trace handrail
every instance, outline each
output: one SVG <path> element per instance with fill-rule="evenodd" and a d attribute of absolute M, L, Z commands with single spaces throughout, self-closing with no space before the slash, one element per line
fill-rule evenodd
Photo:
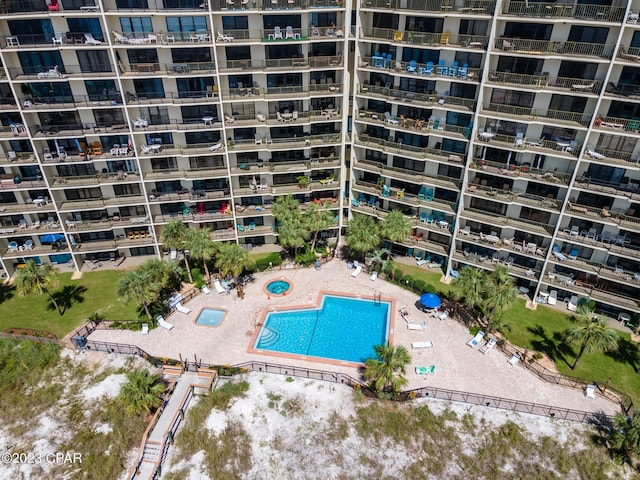
<path fill-rule="evenodd" d="M 559 18 L 573 18 L 595 22 L 615 22 L 619 23 L 624 17 L 626 8 L 622 6 L 596 5 L 567 3 L 551 3 L 520 1 L 513 1 L 507 0 L 502 5 L 502 14 L 526 17 L 539 17 L 548 18 L 552 17 Z"/>
<path fill-rule="evenodd" d="M 590 93 L 599 94 L 603 84 L 603 80 L 594 80 L 565 77 L 551 77 L 547 75 L 531 75 L 515 73 L 508 73 L 493 70 L 489 72 L 488 81 L 492 83 L 510 84 L 519 86 L 526 85 L 537 89 L 542 88 L 558 88 L 580 93 Z"/>
<path fill-rule="evenodd" d="M 564 56 L 568 55 L 591 56 L 608 59 L 613 57 L 615 45 L 608 44 L 590 43 L 570 41 L 533 40 L 527 39 L 517 39 L 509 37 L 501 37 L 495 39 L 494 47 L 498 50 L 505 52 L 518 52 L 533 55 L 557 55 Z"/>

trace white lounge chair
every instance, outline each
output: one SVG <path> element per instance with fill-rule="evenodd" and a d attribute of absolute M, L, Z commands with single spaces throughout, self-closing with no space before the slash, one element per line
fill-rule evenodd
<path fill-rule="evenodd" d="M 176 249 L 171 249 L 170 252 L 170 260 L 176 260 L 178 255 L 178 253 Z"/>
<path fill-rule="evenodd" d="M 441 320 L 444 320 L 448 318 L 449 316 L 449 312 L 446 310 L 439 315 L 438 314 L 438 318 Z"/>
<path fill-rule="evenodd" d="M 491 337 L 487 343 L 483 346 L 480 348 L 480 352 L 484 354 L 485 354 L 492 350 L 495 346 L 497 342 L 496 338 L 492 337 Z"/>
<path fill-rule="evenodd" d="M 214 152 L 221 148 L 222 148 L 223 144 L 222 141 L 220 141 L 215 144 L 210 146 L 209 149 L 210 152 Z"/>
<path fill-rule="evenodd" d="M 213 285 L 216 291 L 220 294 L 226 293 L 226 292 L 225 288 L 221 285 L 221 283 L 219 279 L 215 279 Z"/>
<path fill-rule="evenodd" d="M 508 362 L 510 365 L 514 365 L 518 363 L 520 361 L 520 357 L 518 353 L 515 353 L 508 361 Z"/>
<path fill-rule="evenodd" d="M 408 330 L 426 330 L 426 324 L 424 321 L 422 324 L 408 323 L 407 322 L 407 326 Z"/>
<path fill-rule="evenodd" d="M 174 328 L 174 325 L 166 321 L 163 317 L 163 316 L 160 315 L 156 317 L 156 320 L 159 326 L 166 329 L 166 330 L 170 330 Z"/>
<path fill-rule="evenodd" d="M 577 310 L 578 302 L 578 296 L 576 295 L 572 295 L 567 305 L 567 309 L 570 311 L 575 311 Z"/>
<path fill-rule="evenodd" d="M 146 323 L 142 323 L 141 328 L 141 334 L 145 335 L 149 334 L 149 325 Z"/>
<path fill-rule="evenodd" d="M 557 290 L 552 290 L 549 292 L 549 296 L 547 299 L 547 303 L 550 305 L 556 305 L 557 301 L 557 297 L 558 293 Z"/>
<path fill-rule="evenodd" d="M 176 310 L 181 313 L 185 314 L 189 314 L 191 311 L 192 310 L 182 305 L 180 304 L 182 303 L 177 303 L 176 306 Z"/>
<path fill-rule="evenodd" d="M 483 331 L 480 331 L 466 344 L 473 348 L 476 348 L 482 340 L 485 334 Z"/>
<path fill-rule="evenodd" d="M 428 348 L 433 347 L 433 342 L 431 341 L 428 341 L 424 342 L 412 342 L 411 345 L 412 348 L 417 349 L 424 348 Z"/>
<path fill-rule="evenodd" d="M 85 40 L 85 44 L 92 45 L 98 45 L 102 44 L 102 41 L 95 39 L 91 33 L 86 33 L 84 34 Z"/>
<path fill-rule="evenodd" d="M 421 260 L 417 260 L 416 263 L 417 266 L 421 266 L 429 262 L 425 259 L 419 259 Z"/>
<path fill-rule="evenodd" d="M 351 276 L 355 278 L 356 277 L 362 272 L 362 265 L 358 265 L 352 273 Z"/>
<path fill-rule="evenodd" d="M 201 290 L 202 290 L 203 294 L 207 295 L 210 294 L 210 290 L 208 286 L 206 285 L 204 285 Z"/>
<path fill-rule="evenodd" d="M 371 274 L 370 279 L 371 281 L 375 281 L 376 280 L 378 276 L 378 273 L 379 272 L 375 271 Z"/>
<path fill-rule="evenodd" d="M 232 42 L 234 41 L 234 37 L 224 33 L 220 31 L 218 31 L 217 34 L 217 39 L 218 41 L 227 42 Z"/>
<path fill-rule="evenodd" d="M 587 385 L 585 389 L 585 396 L 588 398 L 594 398 L 595 400 L 595 386 L 593 385 Z"/>

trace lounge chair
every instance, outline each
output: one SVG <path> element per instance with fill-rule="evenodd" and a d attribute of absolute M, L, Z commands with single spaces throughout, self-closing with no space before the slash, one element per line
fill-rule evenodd
<path fill-rule="evenodd" d="M 549 293 L 549 298 L 548 296 L 547 303 L 550 305 L 556 305 L 557 301 L 557 297 L 558 293 L 557 290 L 551 290 Z"/>
<path fill-rule="evenodd" d="M 431 341 L 428 341 L 424 342 L 412 342 L 411 345 L 412 348 L 417 349 L 424 348 L 428 348 L 433 347 L 433 342 Z"/>
<path fill-rule="evenodd" d="M 508 360 L 508 362 L 510 365 L 514 365 L 518 363 L 520 361 L 520 357 L 518 353 L 514 353 L 512 357 Z"/>
<path fill-rule="evenodd" d="M 474 338 L 470 340 L 470 341 L 466 344 L 473 348 L 477 347 L 484 337 L 485 333 L 482 331 L 478 331 Z"/>
<path fill-rule="evenodd" d="M 485 354 L 492 350 L 495 346 L 497 342 L 496 338 L 492 337 L 491 337 L 487 343 L 483 346 L 480 348 L 480 352 L 484 354 Z"/>
<path fill-rule="evenodd" d="M 213 284 L 216 291 L 220 294 L 226 293 L 226 292 L 225 288 L 221 285 L 220 280 L 216 279 Z"/>
<path fill-rule="evenodd" d="M 415 368 L 416 374 L 421 375 L 431 375 L 435 374 L 436 367 L 435 365 L 431 365 L 427 367 L 425 366 L 416 366 Z"/>
<path fill-rule="evenodd" d="M 578 301 L 578 296 L 576 295 L 572 295 L 567 305 L 567 309 L 570 311 L 577 311 Z"/>
<path fill-rule="evenodd" d="M 567 256 L 562 253 L 557 245 L 554 245 L 553 248 L 552 252 L 555 257 L 560 261 L 565 261 L 567 260 Z"/>
<path fill-rule="evenodd" d="M 351 276 L 355 278 L 356 277 L 362 272 L 362 265 L 358 265 L 352 273 Z"/>
<path fill-rule="evenodd" d="M 444 320 L 448 318 L 449 317 L 449 313 L 448 310 L 444 310 L 438 317 L 440 320 Z"/>
<path fill-rule="evenodd" d="M 202 290 L 203 294 L 207 295 L 210 294 L 210 290 L 208 286 L 206 285 L 204 285 L 201 290 Z"/>
<path fill-rule="evenodd" d="M 182 303 L 177 303 L 176 306 L 176 310 L 181 313 L 185 314 L 189 314 L 191 311 L 192 310 L 182 305 L 180 304 Z"/>
<path fill-rule="evenodd" d="M 379 272 L 375 271 L 371 274 L 370 279 L 371 281 L 375 281 L 376 280 L 378 276 L 378 273 Z"/>
<path fill-rule="evenodd" d="M 429 262 L 427 260 L 423 258 L 424 259 L 417 260 L 416 263 L 417 266 L 421 266 Z"/>
<path fill-rule="evenodd" d="M 421 323 L 423 324 L 409 323 L 407 323 L 407 326 L 408 330 L 426 330 L 426 322 Z"/>
<path fill-rule="evenodd" d="M 146 323 L 142 323 L 141 328 L 141 334 L 145 335 L 149 334 L 149 325 Z"/>
<path fill-rule="evenodd" d="M 585 389 L 585 396 L 588 398 L 594 398 L 595 400 L 595 386 L 593 385 L 587 385 Z"/>
<path fill-rule="evenodd" d="M 156 317 L 156 320 L 159 326 L 166 329 L 166 330 L 170 330 L 174 328 L 174 325 L 166 321 L 163 317 L 163 316 L 160 315 Z"/>

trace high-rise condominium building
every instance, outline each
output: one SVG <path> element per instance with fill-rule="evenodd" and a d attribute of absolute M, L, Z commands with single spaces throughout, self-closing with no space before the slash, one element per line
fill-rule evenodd
<path fill-rule="evenodd" d="M 575 303 L 579 298 L 595 300 L 601 309 L 626 318 L 640 311 L 640 188 L 640 24 L 640 3 L 448 0 L 98 0 L 6 0 L 0 8 L 0 72 L 0 262 L 9 276 L 29 258 L 80 270 L 88 261 L 163 254 L 160 234 L 165 223 L 178 218 L 193 228 L 210 227 L 213 240 L 236 241 L 246 246 L 277 243 L 277 224 L 270 209 L 277 196 L 291 194 L 304 206 L 314 202 L 335 213 L 335 225 L 323 234 L 336 237 L 344 219 L 356 212 L 381 218 L 397 208 L 410 218 L 415 230 L 406 241 L 387 246 L 396 254 L 415 256 L 427 267 L 442 268 L 450 278 L 466 264 L 488 269 L 506 264 L 522 291 L 538 301 Z"/>

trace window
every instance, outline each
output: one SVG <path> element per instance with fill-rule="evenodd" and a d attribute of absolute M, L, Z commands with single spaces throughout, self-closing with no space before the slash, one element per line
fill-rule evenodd
<path fill-rule="evenodd" d="M 320 27 L 325 27 L 333 24 L 335 25 L 337 21 L 337 17 L 336 12 L 311 12 L 311 24 Z"/>
<path fill-rule="evenodd" d="M 604 27 L 578 26 L 574 25 L 571 28 L 568 41 L 575 42 L 597 44 L 605 44 L 608 36 L 609 29 Z"/>
<path fill-rule="evenodd" d="M 163 4 L 164 8 L 171 9 L 198 9 L 203 0 L 163 0 Z"/>
<path fill-rule="evenodd" d="M 206 17 L 199 17 L 185 16 L 183 17 L 168 17 L 166 21 L 167 23 L 167 31 L 177 33 L 186 33 L 200 31 L 208 31 Z"/>
<path fill-rule="evenodd" d="M 90 81 L 85 81 L 85 87 L 90 100 L 93 101 L 119 101 L 121 100 L 119 92 L 117 92 L 116 86 L 114 80 L 92 80 Z"/>
<path fill-rule="evenodd" d="M 558 77 L 565 78 L 594 79 L 598 68 L 598 64 L 574 61 L 561 61 Z"/>
<path fill-rule="evenodd" d="M 71 200 L 96 199 L 102 198 L 102 193 L 100 188 L 88 188 L 84 189 L 68 189 L 64 191 L 65 196 L 67 200 Z"/>
<path fill-rule="evenodd" d="M 124 125 L 125 122 L 122 110 L 116 109 L 110 110 L 94 109 L 94 115 L 97 127 L 109 127 L 119 125 Z"/>
<path fill-rule="evenodd" d="M 514 73 L 530 75 L 540 74 L 543 67 L 544 60 L 524 57 L 513 56 L 500 56 L 497 67 L 497 72 Z M 460 60 L 457 55 L 456 58 L 459 62 Z"/>
<path fill-rule="evenodd" d="M 111 72 L 112 70 L 111 64 L 109 58 L 108 52 L 104 50 L 83 50 L 77 49 L 76 52 L 81 71 L 82 72 Z"/>
<path fill-rule="evenodd" d="M 173 63 L 202 63 L 212 62 L 211 57 L 211 50 L 208 48 L 192 48 L 186 49 L 185 48 L 179 49 L 171 49 Z M 213 64 L 211 63 L 211 69 L 213 69 Z"/>
<path fill-rule="evenodd" d="M 488 22 L 484 20 L 466 20 L 464 19 L 460 21 L 460 25 L 459 34 L 473 35 L 480 36 L 487 36 Z"/>
<path fill-rule="evenodd" d="M 408 16 L 406 22 L 406 31 L 413 32 L 421 32 L 438 33 L 442 33 L 443 29 L 443 19 L 439 18 L 429 18 Z M 387 27 L 390 28 L 397 28 L 397 23 L 395 27 Z"/>
<path fill-rule="evenodd" d="M 550 40 L 553 25 L 540 23 L 525 23 L 507 22 L 505 29 L 504 36 L 508 38 L 515 38 L 535 40 Z"/>
<path fill-rule="evenodd" d="M 248 16 L 222 16 L 222 27 L 224 31 L 231 30 L 248 30 Z"/>
<path fill-rule="evenodd" d="M 131 65 L 141 63 L 158 63 L 158 57 L 156 49 L 128 49 L 127 52 L 129 62 Z"/>
<path fill-rule="evenodd" d="M 163 98 L 165 97 L 162 80 L 158 78 L 154 78 L 152 79 L 144 79 L 146 80 L 137 79 L 133 81 L 134 86 L 138 99 Z"/>
<path fill-rule="evenodd" d="M 176 160 L 173 158 L 152 158 L 151 161 L 152 172 L 163 171 L 176 170 L 177 166 L 176 165 Z"/>
<path fill-rule="evenodd" d="M 210 77 L 196 77 L 192 78 L 181 78 L 177 79 L 177 86 L 179 98 L 196 98 L 205 97 L 207 92 L 207 87 L 213 86 L 213 79 Z"/>
<path fill-rule="evenodd" d="M 290 44 L 292 45 L 267 46 L 267 52 L 266 50 L 267 59 L 281 59 L 300 58 L 304 55 L 302 55 L 301 45 Z"/>
<path fill-rule="evenodd" d="M 235 46 L 233 47 L 225 47 L 226 56 L 227 60 L 231 61 L 236 60 L 251 60 L 251 51 L 249 46 Z"/>
<path fill-rule="evenodd" d="M 54 33 L 53 27 L 51 21 L 48 19 L 43 19 L 39 20 L 8 20 L 8 24 L 11 35 L 16 35 L 26 43 L 46 44 L 50 44 Z"/>
<path fill-rule="evenodd" d="M 148 9 L 148 4 L 147 0 L 116 0 L 116 9 Z"/>
<path fill-rule="evenodd" d="M 298 87 L 302 86 L 302 74 L 298 73 L 290 73 L 288 74 L 276 74 L 268 75 L 267 78 L 268 87 Z"/>
<path fill-rule="evenodd" d="M 439 60 L 439 51 L 433 50 L 424 49 L 416 48 L 410 48 L 407 47 L 403 48 L 402 59 L 403 61 L 408 62 L 415 59 L 419 63 L 423 63 L 432 62 L 437 64 Z M 482 56 L 481 54 L 478 55 Z"/>
<path fill-rule="evenodd" d="M 41 82 L 39 83 L 31 83 L 30 86 L 31 93 L 35 99 L 39 99 L 45 103 L 56 103 L 69 102 L 73 101 L 73 95 L 70 86 L 67 82 L 62 83 L 52 82 Z"/>
<path fill-rule="evenodd" d="M 96 40 L 105 41 L 99 19 L 97 18 L 68 18 L 67 22 L 70 32 L 87 33 L 91 33 Z"/>
<path fill-rule="evenodd" d="M 417 160 L 400 157 L 393 157 L 393 166 L 395 167 L 413 171 L 418 172 L 424 172 L 425 165 L 424 161 Z"/>
<path fill-rule="evenodd" d="M 139 195 L 141 192 L 139 184 L 122 184 L 118 185 L 113 185 L 113 189 L 116 196 L 126 196 Z"/>
<path fill-rule="evenodd" d="M 21 51 L 17 54 L 25 75 L 38 75 L 36 74 L 53 68 L 57 65 L 60 72 L 64 73 L 64 65 L 59 51 Z"/>
<path fill-rule="evenodd" d="M 136 38 L 144 38 L 145 34 L 153 32 L 151 17 L 124 17 L 120 19 L 121 28 L 125 36 Z"/>
<path fill-rule="evenodd" d="M 231 104 L 231 110 L 233 115 L 252 116 L 255 114 L 255 102 L 236 102 Z"/>
<path fill-rule="evenodd" d="M 291 26 L 294 28 L 301 28 L 301 15 L 265 15 L 263 21 L 264 29 L 272 30 L 275 26 L 280 26 L 283 30 L 287 26 Z"/>
<path fill-rule="evenodd" d="M 157 132 L 153 133 L 145 134 L 145 140 L 148 145 L 158 144 L 163 145 L 173 145 L 172 133 L 163 133 Z"/>
<path fill-rule="evenodd" d="M 207 117 L 212 117 L 214 122 L 219 121 L 216 108 L 214 105 L 195 105 L 191 106 L 181 106 L 182 120 L 183 123 L 202 123 L 202 118 Z"/>
<path fill-rule="evenodd" d="M 140 106 L 140 116 L 148 120 L 150 124 L 155 125 L 165 125 L 171 122 L 168 111 L 168 108 L 163 106 L 154 106 L 144 107 Z"/>

